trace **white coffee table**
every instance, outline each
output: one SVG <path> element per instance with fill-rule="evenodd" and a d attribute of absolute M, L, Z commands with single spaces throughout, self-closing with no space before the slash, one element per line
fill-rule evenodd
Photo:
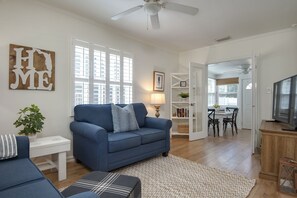
<path fill-rule="evenodd" d="M 70 140 L 60 136 L 50 136 L 48 137 L 38 138 L 31 142 L 30 143 L 30 158 L 39 157 L 41 156 L 52 155 L 52 160 L 47 159 L 45 162 L 39 163 L 36 164 L 40 170 L 44 170 L 53 168 L 57 168 L 58 170 L 58 177 L 59 181 L 66 179 L 67 172 L 66 167 L 66 152 L 71 150 L 70 149 Z"/>

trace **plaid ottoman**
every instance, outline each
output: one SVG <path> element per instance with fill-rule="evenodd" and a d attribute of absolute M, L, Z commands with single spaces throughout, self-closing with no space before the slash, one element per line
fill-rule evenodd
<path fill-rule="evenodd" d="M 65 197 L 71 196 L 75 194 L 87 191 L 93 191 L 102 198 L 106 197 L 111 198 L 109 197 L 116 198 L 141 198 L 141 183 L 139 178 L 130 176 L 122 175 L 115 173 L 102 172 L 98 171 L 94 171 L 84 176 L 76 182 L 64 190 L 62 193 Z"/>

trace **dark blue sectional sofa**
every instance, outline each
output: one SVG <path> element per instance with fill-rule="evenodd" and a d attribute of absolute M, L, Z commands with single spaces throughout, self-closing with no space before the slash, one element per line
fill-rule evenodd
<path fill-rule="evenodd" d="M 74 121 L 70 124 L 70 128 L 73 133 L 73 153 L 76 160 L 81 162 L 93 170 L 105 171 L 109 171 L 141 160 L 161 154 L 166 157 L 170 149 L 170 129 L 172 125 L 171 120 L 158 118 L 147 117 L 147 110 L 144 104 L 140 103 L 132 103 L 140 130 L 113 133 L 113 125 L 111 109 L 111 104 L 105 104 L 101 105 L 97 104 L 91 104 L 77 105 L 74 109 Z M 123 107 L 126 105 L 122 104 L 117 106 Z"/>
<path fill-rule="evenodd" d="M 49 180 L 44 177 L 44 176 L 29 158 L 29 144 L 28 137 L 24 136 L 19 136 L 21 137 L 16 137 L 17 141 L 18 151 L 18 156 L 13 158 L 4 160 L 0 160 L 0 198 L 62 198 L 64 197 L 53 185 Z M 96 194 L 92 192 L 85 192 L 70 197 L 73 198 L 99 198 Z"/>

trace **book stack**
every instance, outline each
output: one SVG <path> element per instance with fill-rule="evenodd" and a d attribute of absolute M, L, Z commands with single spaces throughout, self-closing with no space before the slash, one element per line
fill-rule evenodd
<path fill-rule="evenodd" d="M 189 109 L 187 108 L 177 108 L 176 111 L 176 116 L 179 117 L 189 117 Z"/>

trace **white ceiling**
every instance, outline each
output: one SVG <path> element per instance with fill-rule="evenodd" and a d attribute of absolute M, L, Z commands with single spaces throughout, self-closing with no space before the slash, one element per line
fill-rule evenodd
<path fill-rule="evenodd" d="M 216 75 L 233 74 L 231 73 L 235 74 L 239 75 L 239 74 L 243 73 L 243 68 L 247 68 L 245 69 L 251 68 L 251 59 L 243 59 L 239 60 L 236 60 L 224 62 L 213 64 L 209 64 L 208 67 L 208 71 L 213 74 Z"/>
<path fill-rule="evenodd" d="M 164 9 L 159 12 L 161 29 L 157 30 L 152 30 L 149 22 L 149 27 L 147 30 L 147 17 L 143 9 L 137 11 L 117 21 L 110 20 L 110 17 L 131 8 L 144 3 L 143 0 L 37 0 L 56 7 L 72 12 L 100 23 L 106 24 L 134 38 L 175 51 L 182 51 L 189 50 L 215 44 L 215 40 L 223 37 L 230 36 L 235 39 L 278 30 L 291 27 L 291 25 L 297 23 L 297 0 L 165 0 L 165 1 L 178 3 L 199 8 L 199 12 L 196 16 L 192 16 Z"/>

